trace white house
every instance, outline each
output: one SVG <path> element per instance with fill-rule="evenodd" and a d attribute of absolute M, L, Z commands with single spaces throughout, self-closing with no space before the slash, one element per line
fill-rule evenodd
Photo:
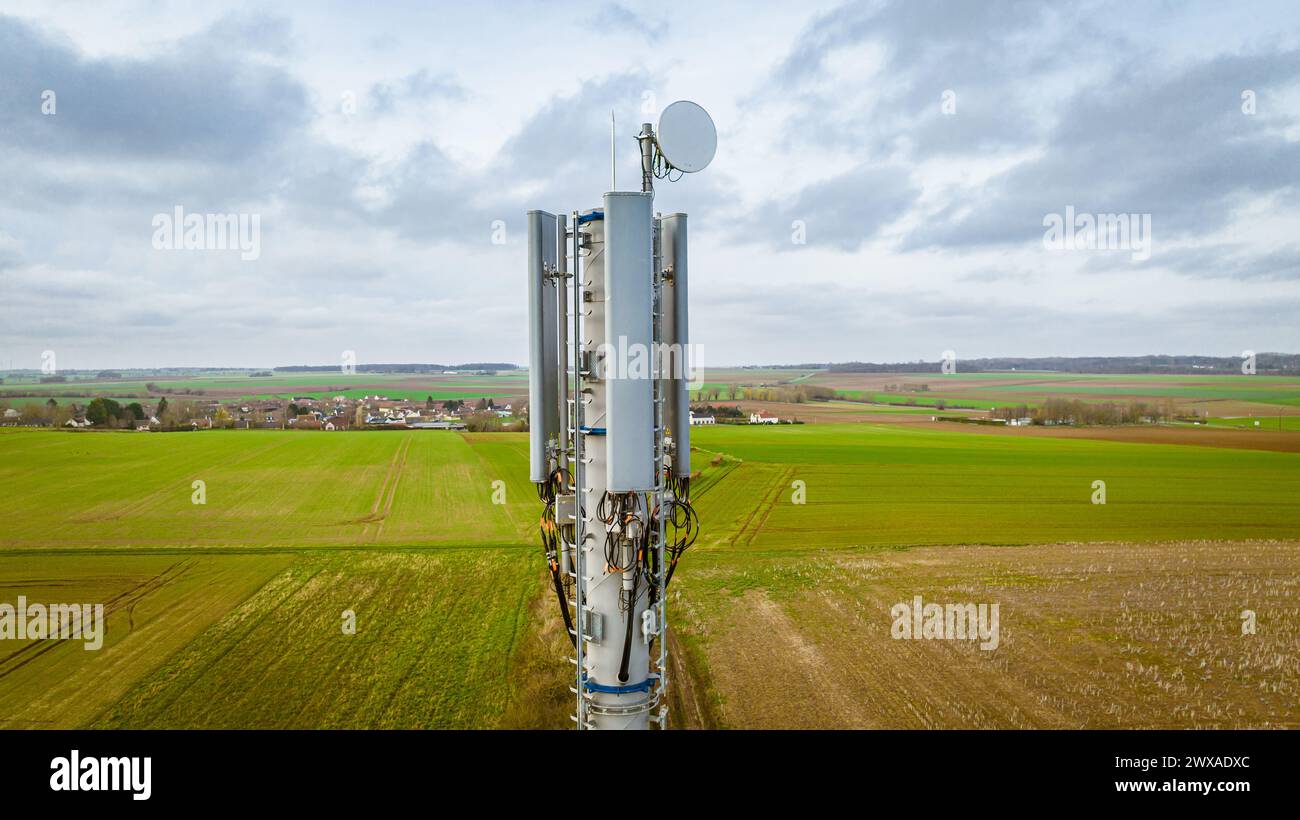
<path fill-rule="evenodd" d="M 749 424 L 777 424 L 781 421 L 778 417 L 761 410 L 750 414 Z"/>
<path fill-rule="evenodd" d="M 710 425 L 715 425 L 715 418 L 712 416 L 696 416 L 693 412 L 690 412 L 689 423 L 691 426 Z"/>

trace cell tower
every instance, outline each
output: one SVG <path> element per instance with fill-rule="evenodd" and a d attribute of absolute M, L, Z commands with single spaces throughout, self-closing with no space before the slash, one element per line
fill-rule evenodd
<path fill-rule="evenodd" d="M 648 122 L 636 136 L 641 156 L 641 191 L 607 191 L 600 208 L 557 215 L 528 211 L 530 476 L 543 503 L 541 532 L 548 569 L 574 651 L 576 711 L 573 717 L 579 729 L 642 729 L 667 726 L 666 592 L 682 554 L 694 540 L 700 526 L 690 500 L 687 214 L 655 214 L 653 181 L 702 170 L 715 156 L 717 137 L 711 117 L 695 102 L 677 101 L 662 112 L 658 134 Z"/>

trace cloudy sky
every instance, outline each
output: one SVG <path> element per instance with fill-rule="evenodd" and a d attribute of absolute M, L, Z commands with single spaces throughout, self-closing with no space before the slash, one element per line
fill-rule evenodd
<path fill-rule="evenodd" d="M 332 364 L 348 349 L 362 362 L 526 361 L 523 213 L 593 208 L 609 185 L 609 113 L 618 118 L 620 187 L 636 185 L 635 130 L 673 100 L 689 97 L 709 109 L 719 129 L 718 157 L 706 171 L 658 186 L 656 209 L 691 213 L 692 331 L 707 365 L 844 360 L 899 361 L 957 356 L 1300 352 L 1300 7 L 1292 0 L 1271 3 L 779 2 L 278 4 L 143 2 L 0 2 L 0 367 L 40 367 L 42 350 L 56 351 L 59 367 Z M 231 249 L 155 249 L 156 214 L 256 214 L 260 230 L 256 260 Z M 1124 248 L 1048 248 L 1045 221 L 1068 212 L 1150 218 L 1149 254 L 1133 240 Z"/>

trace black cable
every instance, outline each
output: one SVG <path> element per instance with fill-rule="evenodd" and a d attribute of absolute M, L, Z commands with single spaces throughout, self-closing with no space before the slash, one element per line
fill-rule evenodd
<path fill-rule="evenodd" d="M 618 676 L 620 683 L 626 683 L 629 676 L 630 652 L 633 635 L 633 627 L 635 611 L 636 596 L 636 580 L 634 577 L 632 592 L 626 612 L 626 626 L 625 641 L 623 647 L 620 669 Z"/>
<path fill-rule="evenodd" d="M 576 648 L 577 642 L 577 637 L 561 578 L 558 563 L 551 561 L 551 574 L 567 632 L 572 645 Z"/>
<path fill-rule="evenodd" d="M 541 538 L 545 557 L 570 641 L 576 647 L 577 637 L 564 588 L 564 582 L 561 575 L 557 558 L 562 537 L 556 519 L 556 505 L 557 491 L 564 487 L 564 473 L 560 468 L 550 474 L 546 481 L 537 483 L 538 498 L 545 504 L 539 524 Z"/>

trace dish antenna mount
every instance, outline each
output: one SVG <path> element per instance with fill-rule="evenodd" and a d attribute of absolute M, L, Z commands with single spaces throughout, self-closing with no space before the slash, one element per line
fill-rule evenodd
<path fill-rule="evenodd" d="M 693 101 L 681 100 L 669 105 L 661 115 L 657 134 L 650 123 L 643 123 L 641 132 L 636 137 L 641 147 L 642 163 L 643 191 L 653 191 L 653 179 L 677 180 L 682 174 L 699 172 L 711 163 L 717 149 L 717 133 L 715 125 L 706 110 Z M 672 176 L 673 171 L 679 172 L 676 177 Z"/>

